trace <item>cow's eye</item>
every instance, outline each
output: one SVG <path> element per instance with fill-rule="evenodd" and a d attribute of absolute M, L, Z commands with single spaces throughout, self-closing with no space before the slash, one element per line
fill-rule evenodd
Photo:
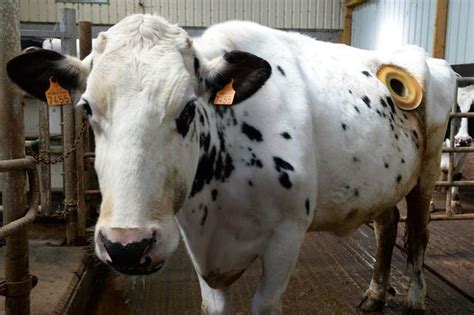
<path fill-rule="evenodd" d="M 193 120 L 195 116 L 196 106 L 193 99 L 186 104 L 186 105 L 180 115 L 176 120 L 176 126 L 179 133 L 185 138 L 189 130 L 190 125 Z"/>
<path fill-rule="evenodd" d="M 90 118 L 92 115 L 92 110 L 90 106 L 88 101 L 86 99 L 82 98 L 81 99 L 76 106 L 81 107 L 83 107 L 84 111 L 84 114 L 85 118 Z"/>

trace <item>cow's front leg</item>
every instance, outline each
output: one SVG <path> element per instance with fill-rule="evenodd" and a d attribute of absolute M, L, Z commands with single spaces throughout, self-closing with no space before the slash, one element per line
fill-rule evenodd
<path fill-rule="evenodd" d="M 426 285 L 424 277 L 423 266 L 424 258 L 429 236 L 428 225 L 430 213 L 429 212 L 429 204 L 431 195 L 429 190 L 423 191 L 418 184 L 406 197 L 407 205 L 408 252 L 408 258 L 410 277 L 410 282 L 407 297 L 408 308 L 410 312 L 423 312 L 425 308 Z"/>
<path fill-rule="evenodd" d="M 198 277 L 201 291 L 202 299 L 202 303 L 201 307 L 204 314 L 230 314 L 231 310 L 232 296 L 231 288 L 230 286 L 220 289 L 214 289 L 210 287 L 202 277 L 198 273 Z"/>
<path fill-rule="evenodd" d="M 359 307 L 364 311 L 374 311 L 381 310 L 385 302 L 385 294 L 388 288 L 391 264 L 392 254 L 396 239 L 399 216 L 398 208 L 394 207 L 378 216 L 374 221 L 375 233 L 377 245 L 376 256 L 376 260 L 370 284 L 368 289 L 365 293 Z"/>
<path fill-rule="evenodd" d="M 257 286 L 252 305 L 252 314 L 281 314 L 281 309 L 282 298 L 295 267 L 298 257 L 301 245 L 304 239 L 305 233 L 307 227 L 303 225 L 288 221 L 283 223 L 276 227 L 268 244 L 261 256 L 263 274 Z"/>

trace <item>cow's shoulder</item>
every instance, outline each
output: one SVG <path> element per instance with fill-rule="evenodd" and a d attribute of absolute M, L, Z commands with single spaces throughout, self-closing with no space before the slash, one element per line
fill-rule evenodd
<path fill-rule="evenodd" d="M 269 61 L 277 56 L 292 59 L 288 54 L 292 52 L 292 44 L 297 43 L 301 48 L 300 42 L 308 41 L 314 41 L 313 39 L 301 34 L 272 29 L 254 22 L 246 21 L 230 21 L 214 25 L 209 28 L 199 37 L 194 39 L 195 46 L 205 58 L 212 59 L 223 54 L 223 52 L 235 50 L 250 52 Z"/>

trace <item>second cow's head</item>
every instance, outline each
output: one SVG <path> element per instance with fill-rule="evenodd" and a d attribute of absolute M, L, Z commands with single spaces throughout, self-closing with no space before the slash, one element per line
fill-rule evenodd
<path fill-rule="evenodd" d="M 95 135 L 96 149 L 95 165 L 103 198 L 95 234 L 95 249 L 100 259 L 113 265 L 118 271 L 129 274 L 147 274 L 157 271 L 176 248 L 179 240 L 179 232 L 174 216 L 181 209 L 191 190 L 199 159 L 199 139 L 190 135 L 200 132 L 196 117 L 200 106 L 211 106 L 195 100 L 197 96 L 211 103 L 216 93 L 232 80 L 236 91 L 234 105 L 254 94 L 270 76 L 271 68 L 265 60 L 248 53 L 237 51 L 230 51 L 210 61 L 202 58 L 185 31 L 159 17 L 144 15 L 134 15 L 126 18 L 98 37 L 93 52 L 83 61 L 48 50 L 31 50 L 15 58 L 8 63 L 7 70 L 11 79 L 26 92 L 44 101 L 50 78 L 57 80 L 61 86 L 81 97 L 77 106 L 83 106 Z"/>

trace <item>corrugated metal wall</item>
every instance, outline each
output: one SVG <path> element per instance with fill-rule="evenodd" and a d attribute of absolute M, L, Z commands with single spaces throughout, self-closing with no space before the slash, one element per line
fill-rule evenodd
<path fill-rule="evenodd" d="M 20 0 L 21 22 L 56 22 L 58 9 L 65 6 L 78 9 L 79 20 L 91 21 L 95 24 L 114 24 L 126 15 L 134 13 L 154 13 L 164 16 L 173 23 L 178 23 L 182 26 L 189 27 L 206 27 L 215 23 L 233 19 L 252 20 L 272 27 L 290 29 L 325 29 L 329 30 L 342 29 L 343 25 L 343 0 L 140 0 L 111 0 L 109 5 L 77 4 L 56 4 L 54 0 Z"/>
<path fill-rule="evenodd" d="M 365 4 L 357 7 L 353 10 L 352 41 L 353 46 L 366 49 L 378 49 L 389 48 L 405 44 L 415 44 L 423 47 L 431 54 L 433 50 L 433 40 L 436 0 L 373 0 Z M 474 0 L 450 0 L 448 10 L 448 22 L 447 26 L 445 58 L 450 64 L 474 63 Z"/>
<path fill-rule="evenodd" d="M 449 63 L 454 64 L 474 63 L 474 1 L 470 0 L 450 0 L 449 4 L 447 32 L 446 37 L 446 45 L 445 56 Z"/>
<path fill-rule="evenodd" d="M 436 2 L 436 0 L 373 0 L 357 7 L 353 11 L 352 38 L 352 45 L 356 47 L 367 49 L 388 49 L 406 44 L 414 44 L 423 47 L 431 54 L 433 46 L 433 36 Z"/>

